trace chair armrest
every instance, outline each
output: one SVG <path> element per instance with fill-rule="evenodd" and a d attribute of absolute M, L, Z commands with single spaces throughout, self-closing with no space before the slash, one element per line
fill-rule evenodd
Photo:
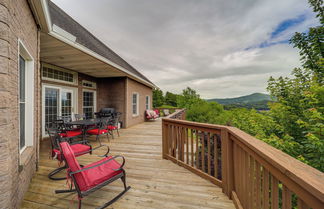
<path fill-rule="evenodd" d="M 125 158 L 122 156 L 118 155 L 113 157 L 108 160 L 102 162 L 96 165 L 89 167 L 79 170 L 78 170 L 74 172 L 70 172 L 69 175 L 74 175 L 74 174 L 82 172 L 87 170 L 92 169 L 96 167 L 98 167 L 115 159 L 119 157 L 120 157 L 124 160 L 123 161 L 121 165 L 118 169 L 113 169 L 111 170 L 117 171 L 121 170 L 123 167 L 125 163 Z"/>
<path fill-rule="evenodd" d="M 108 153 L 110 152 L 110 148 L 106 145 L 103 145 L 93 148 L 89 145 L 87 145 L 91 147 L 91 149 L 87 150 L 88 151 L 73 153 L 76 155 L 82 155 L 87 153 L 91 153 L 93 151 L 98 149 L 102 147 L 106 147 L 107 149 L 106 153 L 103 155 L 96 155 L 99 157 L 108 157 Z"/>

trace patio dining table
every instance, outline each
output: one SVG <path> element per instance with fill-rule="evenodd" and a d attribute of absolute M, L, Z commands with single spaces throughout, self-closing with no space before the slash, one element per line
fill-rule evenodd
<path fill-rule="evenodd" d="M 79 120 L 75 121 L 67 122 L 65 124 L 69 126 L 80 126 L 82 130 L 82 136 L 83 134 L 82 138 L 85 139 L 87 129 L 89 126 L 93 126 L 98 124 L 99 122 L 100 124 L 101 119 L 99 118 L 96 118 L 92 119 Z"/>

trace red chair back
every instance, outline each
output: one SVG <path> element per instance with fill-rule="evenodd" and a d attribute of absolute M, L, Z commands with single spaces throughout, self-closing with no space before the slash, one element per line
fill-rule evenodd
<path fill-rule="evenodd" d="M 74 172 L 78 170 L 81 170 L 81 167 L 76 159 L 75 155 L 69 144 L 66 142 L 61 142 L 60 144 L 64 157 L 66 163 L 71 172 Z M 75 173 L 74 177 L 80 190 L 84 190 L 86 189 L 88 184 L 87 179 L 84 173 L 85 172 Z"/>

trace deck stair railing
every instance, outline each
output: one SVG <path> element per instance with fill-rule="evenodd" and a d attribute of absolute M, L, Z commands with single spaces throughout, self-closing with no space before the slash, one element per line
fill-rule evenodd
<path fill-rule="evenodd" d="M 170 160 L 179 165 L 204 178 L 221 187 L 223 191 L 228 197 L 232 199 L 236 207 L 242 209 L 289 209 L 293 208 L 302 209 L 324 209 L 324 174 L 317 170 L 299 161 L 238 129 L 233 127 L 191 122 L 185 120 L 185 108 L 175 112 L 162 120 L 163 150 L 163 158 Z"/>

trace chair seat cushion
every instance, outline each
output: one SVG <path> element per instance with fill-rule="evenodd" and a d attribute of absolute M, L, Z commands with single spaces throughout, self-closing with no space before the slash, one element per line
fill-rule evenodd
<path fill-rule="evenodd" d="M 121 165 L 114 159 L 109 162 L 101 165 L 97 167 L 89 169 L 90 170 L 83 171 L 83 173 L 86 179 L 87 185 L 79 185 L 82 192 L 90 189 L 97 185 L 102 183 L 121 173 L 122 172 L 121 170 L 117 171 L 111 170 L 114 169 L 118 169 Z M 83 167 L 82 169 L 94 166 L 99 164 L 112 158 L 112 155 L 108 157 L 104 158 L 101 160 Z"/>
<path fill-rule="evenodd" d="M 97 129 L 90 129 L 92 130 L 88 130 L 87 133 L 91 135 L 97 135 L 100 134 L 98 135 L 104 134 L 108 132 L 106 129 L 99 129 L 101 130 Z"/>
<path fill-rule="evenodd" d="M 117 126 L 110 125 L 109 124 L 107 128 L 110 130 L 116 130 L 117 128 Z"/>
<path fill-rule="evenodd" d="M 75 137 L 81 135 L 82 135 L 82 131 L 80 130 L 74 130 L 72 131 L 67 131 L 64 133 L 60 133 L 58 134 L 62 137 Z"/>
<path fill-rule="evenodd" d="M 73 144 L 75 145 L 70 145 L 70 146 L 74 153 L 76 157 L 85 154 L 85 152 L 89 151 L 92 148 L 88 145 L 82 144 Z M 53 149 L 52 153 L 52 157 L 53 157 L 57 156 L 55 157 L 59 160 L 57 161 L 63 161 L 62 156 L 60 150 L 56 149 Z"/>

